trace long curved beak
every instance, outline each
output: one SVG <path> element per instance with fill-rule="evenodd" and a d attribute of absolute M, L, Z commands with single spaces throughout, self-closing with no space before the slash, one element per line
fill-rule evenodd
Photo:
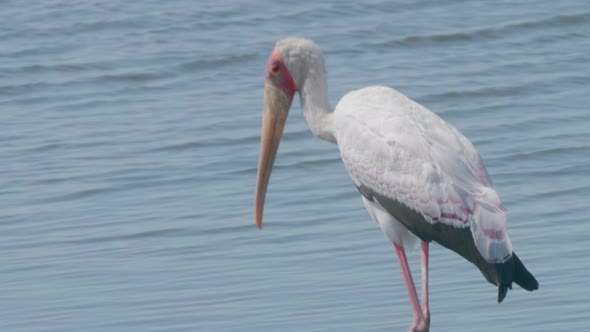
<path fill-rule="evenodd" d="M 258 169 L 256 191 L 254 212 L 256 226 L 260 229 L 262 226 L 262 220 L 265 197 L 270 176 L 288 113 L 293 97 L 286 94 L 282 89 L 267 81 L 265 85 L 260 151 Z"/>

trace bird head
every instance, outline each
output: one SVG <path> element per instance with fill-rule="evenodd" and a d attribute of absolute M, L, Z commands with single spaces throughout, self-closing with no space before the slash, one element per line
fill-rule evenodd
<path fill-rule="evenodd" d="M 313 41 L 304 38 L 290 37 L 277 42 L 269 57 L 265 67 L 265 85 L 260 150 L 257 179 L 254 214 L 257 227 L 262 228 L 262 219 L 265 197 L 270 176 L 288 113 L 295 93 L 304 88 L 306 78 L 311 70 L 317 66 L 309 65 L 321 60 L 321 70 L 323 70 L 323 59 L 320 51 Z"/>

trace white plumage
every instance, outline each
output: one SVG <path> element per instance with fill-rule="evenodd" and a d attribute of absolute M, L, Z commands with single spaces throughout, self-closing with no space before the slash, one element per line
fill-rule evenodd
<path fill-rule="evenodd" d="M 372 190 L 392 199 L 398 201 L 420 213 L 431 223 L 443 223 L 459 228 L 470 227 L 477 247 L 486 261 L 502 263 L 511 256 L 512 246 L 505 230 L 506 216 L 497 194 L 491 186 L 490 179 L 481 159 L 474 147 L 460 132 L 430 111 L 389 87 L 376 86 L 353 91 L 345 95 L 336 106 L 334 113 L 336 139 L 344 165 L 355 183 L 361 183 Z M 391 240 L 397 243 L 398 238 L 386 233 Z M 369 211 L 374 218 L 375 211 Z"/>
<path fill-rule="evenodd" d="M 415 235 L 413 234 L 389 213 L 379 202 L 371 201 L 366 198 L 361 196 L 364 204 L 372 219 L 379 224 L 381 230 L 388 239 L 394 243 L 401 245 L 405 248 L 410 248 L 415 244 L 417 239 Z"/>

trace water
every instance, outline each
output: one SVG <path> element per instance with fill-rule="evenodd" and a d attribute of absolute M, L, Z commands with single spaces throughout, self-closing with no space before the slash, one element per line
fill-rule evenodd
<path fill-rule="evenodd" d="M 509 213 L 509 230 L 516 251 L 540 282 L 540 290 L 531 294 L 515 288 L 501 305 L 495 304 L 496 288 L 488 284 L 476 269 L 456 255 L 436 245 L 431 251 L 431 306 L 433 331 L 559 331 L 588 329 L 590 261 L 587 257 L 590 229 L 586 214 L 590 193 L 590 112 L 590 10 L 584 1 L 467 2 L 377 1 L 362 5 L 335 1 L 300 4 L 262 1 L 250 5 L 237 2 L 151 1 L 136 2 L 2 1 L 0 13 L 0 281 L 0 331 L 403 331 L 409 326 L 411 313 L 394 251 L 367 214 L 340 161 L 336 147 L 313 138 L 303 120 L 298 101 L 294 102 L 269 189 L 263 232 L 253 224 L 253 197 L 258 151 L 263 87 L 262 68 L 276 40 L 292 34 L 313 38 L 325 50 L 331 104 L 349 90 L 372 84 L 389 84 L 433 110 L 466 134 L 480 150 Z M 417 252 L 410 255 L 416 277 L 419 272 Z"/>

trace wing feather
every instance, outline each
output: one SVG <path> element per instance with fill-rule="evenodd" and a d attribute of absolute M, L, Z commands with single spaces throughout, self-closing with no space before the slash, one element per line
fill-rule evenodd
<path fill-rule="evenodd" d="M 506 214 L 498 195 L 491 186 L 490 178 L 476 149 L 460 132 L 433 113 L 393 89 L 385 87 L 372 87 L 351 92 L 342 98 L 336 108 L 336 136 L 343 162 L 354 182 L 399 202 L 418 212 L 431 224 L 441 223 L 459 228 L 470 228 L 477 249 L 488 262 L 502 262 L 510 258 L 512 251 L 511 243 L 506 233 Z"/>

